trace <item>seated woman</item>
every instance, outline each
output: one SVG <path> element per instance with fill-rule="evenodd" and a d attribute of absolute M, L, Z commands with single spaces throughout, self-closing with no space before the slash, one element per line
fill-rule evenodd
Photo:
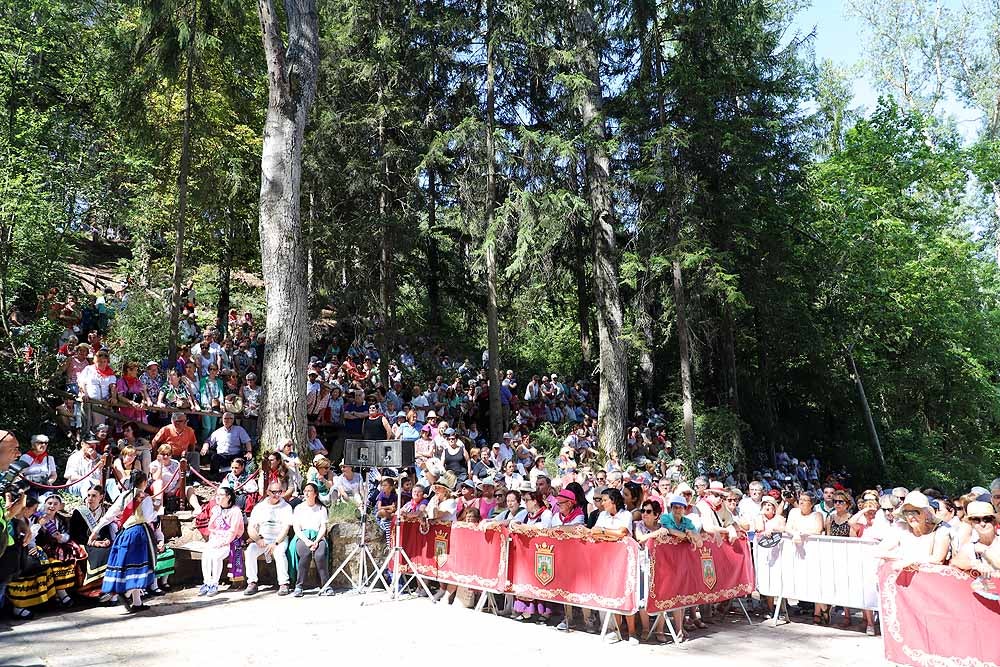
<path fill-rule="evenodd" d="M 517 530 L 517 526 L 521 525 L 530 526 L 536 528 L 547 529 L 553 527 L 553 515 L 551 510 L 547 507 L 546 500 L 542 493 L 537 490 L 524 494 L 524 498 L 527 511 L 520 522 L 512 522 L 512 530 Z M 515 620 L 531 621 L 537 612 L 541 623 L 547 621 L 553 611 L 551 606 L 543 601 L 536 601 L 529 598 L 517 597 L 514 602 Z"/>
<path fill-rule="evenodd" d="M 327 457 L 321 454 L 317 454 L 313 459 L 312 464 L 307 473 L 306 480 L 307 484 L 311 483 L 315 486 L 319 495 L 319 501 L 325 505 L 329 505 L 335 498 L 335 491 L 334 486 L 335 478 L 331 470 L 331 462 Z"/>
<path fill-rule="evenodd" d="M 117 594 L 129 613 L 143 611 L 149 608 L 141 603 L 140 590 L 155 590 L 157 585 L 155 570 L 156 556 L 151 524 L 157 518 L 152 499 L 146 494 L 147 478 L 140 472 L 134 472 L 130 480 L 131 489 L 122 495 L 100 519 L 87 539 L 97 539 L 105 527 L 117 521 L 121 527 L 112 544 L 102 587 L 102 593 Z"/>
<path fill-rule="evenodd" d="M 201 554 L 201 562 L 203 578 L 203 583 L 197 595 L 213 597 L 219 593 L 218 587 L 222 572 L 224 559 L 231 554 L 232 543 L 243 535 L 244 523 L 242 511 L 236 504 L 236 494 L 233 489 L 227 486 L 221 486 L 216 490 L 215 501 L 207 527 L 208 535 L 206 545 Z"/>
<path fill-rule="evenodd" d="M 419 519 L 426 514 L 425 508 L 428 502 L 425 488 L 421 485 L 417 484 L 412 487 L 411 499 L 405 503 L 401 510 L 402 515 L 404 519 Z"/>
<path fill-rule="evenodd" d="M 328 547 L 326 537 L 328 526 L 327 508 L 320 500 L 320 493 L 315 483 L 307 482 L 303 491 L 303 501 L 294 510 L 292 524 L 294 535 L 288 547 L 289 571 L 296 580 L 293 597 L 303 597 L 304 589 L 310 562 L 315 562 L 321 586 L 320 596 L 328 596 L 333 594 L 332 590 L 326 586 L 329 577 L 328 556 Z"/>
<path fill-rule="evenodd" d="M 11 535 L 21 550 L 21 567 L 17 576 L 12 578 L 7 585 L 6 596 L 11 603 L 13 618 L 20 620 L 31 620 L 35 615 L 31 609 L 39 606 L 57 596 L 55 579 L 50 568 L 50 563 L 46 554 L 35 542 L 31 519 L 40 504 L 35 496 L 28 496 L 24 505 L 18 514 L 11 518 Z M 15 549 L 14 545 L 8 546 L 8 550 Z"/>
<path fill-rule="evenodd" d="M 287 502 L 291 501 L 294 497 L 297 491 L 297 487 L 292 478 L 289 469 L 285 464 L 279 452 L 270 452 L 265 456 L 263 467 L 261 471 L 261 489 L 267 489 L 273 483 L 280 484 L 283 491 L 282 498 Z"/>
<path fill-rule="evenodd" d="M 56 592 L 61 604 L 65 607 L 71 606 L 73 602 L 68 593 L 75 587 L 77 562 L 86 559 L 87 555 L 85 549 L 71 539 L 69 528 L 69 521 L 63 513 L 63 502 L 58 494 L 52 493 L 46 497 L 42 514 L 35 522 L 37 526 L 35 538 L 36 544 L 43 549 L 50 563 L 50 570 L 55 580 Z"/>
<path fill-rule="evenodd" d="M 180 470 L 181 463 L 172 458 L 172 449 L 170 444 L 162 444 L 157 450 L 157 459 L 150 464 L 150 471 L 149 484 L 152 504 L 158 514 L 178 512 L 180 505 L 180 498 L 179 493 L 184 475 Z M 129 479 L 135 479 L 137 475 L 132 475 Z M 144 479 L 146 475 L 141 475 Z"/>
<path fill-rule="evenodd" d="M 83 504 L 74 509 L 70 519 L 70 537 L 78 544 L 85 545 L 87 558 L 78 562 L 77 583 L 77 594 L 88 598 L 101 597 L 102 602 L 117 602 L 117 597 L 110 595 L 102 596 L 100 590 L 111 546 L 117 527 L 112 525 L 105 526 L 94 540 L 90 539 L 91 532 L 107 510 L 103 489 L 99 485 L 95 485 L 86 493 Z"/>
<path fill-rule="evenodd" d="M 48 452 L 49 438 L 44 435 L 34 435 L 31 439 L 31 450 L 20 457 L 20 461 L 27 465 L 20 474 L 23 478 L 31 482 L 46 485 L 53 485 L 57 478 L 57 469 L 55 460 Z"/>

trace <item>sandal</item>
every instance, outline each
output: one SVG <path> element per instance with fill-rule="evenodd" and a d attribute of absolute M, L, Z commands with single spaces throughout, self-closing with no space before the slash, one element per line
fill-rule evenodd
<path fill-rule="evenodd" d="M 34 617 L 34 613 L 27 608 L 23 608 L 15 607 L 12 612 L 14 617 L 20 620 L 30 620 Z"/>
<path fill-rule="evenodd" d="M 708 625 L 700 619 L 695 619 L 694 624 L 695 628 L 700 629 L 705 629 L 709 626 Z"/>

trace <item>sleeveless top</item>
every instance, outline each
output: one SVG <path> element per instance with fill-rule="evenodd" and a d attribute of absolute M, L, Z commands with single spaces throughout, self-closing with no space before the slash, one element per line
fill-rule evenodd
<path fill-rule="evenodd" d="M 467 471 L 465 459 L 464 447 L 459 447 L 456 453 L 452 453 L 446 448 L 443 455 L 443 464 L 445 469 L 457 473 L 463 473 Z"/>
<path fill-rule="evenodd" d="M 381 415 L 377 419 L 365 418 L 362 422 L 362 438 L 365 440 L 382 440 L 387 438 Z"/>
<path fill-rule="evenodd" d="M 829 536 L 850 537 L 851 532 L 849 520 L 845 520 L 844 522 L 839 524 L 834 521 L 831 514 L 831 521 L 829 531 Z"/>

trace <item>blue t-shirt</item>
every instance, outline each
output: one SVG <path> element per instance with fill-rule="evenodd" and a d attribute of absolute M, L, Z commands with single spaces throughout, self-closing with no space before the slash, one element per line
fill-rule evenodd
<path fill-rule="evenodd" d="M 660 525 L 669 530 L 674 530 L 686 532 L 698 532 L 694 524 L 687 516 L 683 516 L 679 524 L 675 521 L 672 513 L 666 512 L 661 515 L 660 520 Z"/>

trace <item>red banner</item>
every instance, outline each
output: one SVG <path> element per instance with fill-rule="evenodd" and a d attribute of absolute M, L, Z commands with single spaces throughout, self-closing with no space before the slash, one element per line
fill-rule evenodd
<path fill-rule="evenodd" d="M 633 614 L 638 608 L 638 544 L 630 538 L 620 541 L 595 541 L 586 529 L 538 530 L 520 526 L 516 532 L 510 532 L 511 540 L 508 563 L 508 577 L 511 592 L 523 597 Z"/>
<path fill-rule="evenodd" d="M 688 606 L 718 602 L 750 594 L 756 588 L 749 545 L 746 539 L 741 538 L 732 543 L 724 542 L 719 546 L 708 539 L 699 550 L 688 541 L 678 541 L 671 537 L 659 537 L 646 541 L 650 562 L 650 589 L 647 599 L 647 611 L 651 613 Z"/>
<path fill-rule="evenodd" d="M 425 533 L 418 521 L 404 521 L 400 530 L 403 549 L 412 561 L 418 574 L 436 580 L 468 587 L 503 592 L 505 585 L 506 560 L 505 535 L 502 528 L 485 529 L 472 524 L 458 522 L 454 523 L 429 522 Z M 408 566 L 403 562 L 402 571 L 408 571 Z"/>
<path fill-rule="evenodd" d="M 997 667 L 1000 663 L 1000 603 L 975 594 L 971 586 L 975 580 L 968 574 L 949 566 L 922 564 L 901 568 L 899 561 L 887 560 L 879 566 L 881 608 L 881 624 L 887 661 L 923 667 L 931 664 L 937 667 L 976 665 L 980 667 Z"/>

